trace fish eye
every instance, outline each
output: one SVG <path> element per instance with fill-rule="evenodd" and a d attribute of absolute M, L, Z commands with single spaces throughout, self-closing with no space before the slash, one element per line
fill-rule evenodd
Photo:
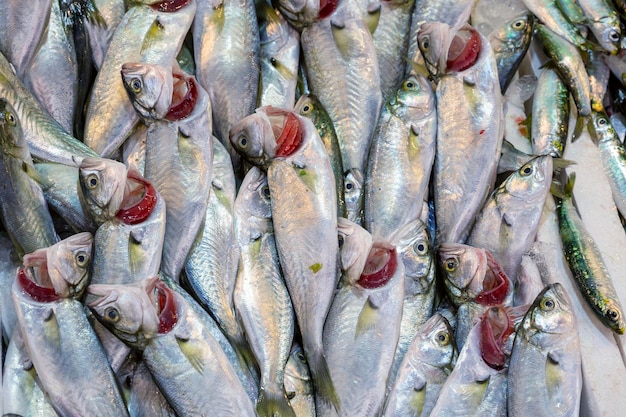
<path fill-rule="evenodd" d="M 424 255 L 426 254 L 428 249 L 428 245 L 426 243 L 422 242 L 416 242 L 413 246 L 414 251 L 419 255 Z"/>
<path fill-rule="evenodd" d="M 602 126 L 606 125 L 608 121 L 607 120 L 606 118 L 602 117 L 598 119 L 598 123 L 601 127 Z"/>
<path fill-rule="evenodd" d="M 524 176 L 524 177 L 529 175 L 532 174 L 533 170 L 532 165 L 529 164 L 525 164 L 520 170 L 520 175 Z"/>
<path fill-rule="evenodd" d="M 301 352 L 297 352 L 295 356 L 298 360 L 302 362 L 306 362 L 306 359 L 303 353 Z"/>
<path fill-rule="evenodd" d="M 424 40 L 423 40 L 420 45 L 421 45 L 422 49 L 426 51 L 429 49 L 430 43 L 428 38 Z"/>
<path fill-rule="evenodd" d="M 313 107 L 313 106 L 309 104 L 305 104 L 302 108 L 301 110 L 301 114 L 308 114 L 312 111 Z"/>
<path fill-rule="evenodd" d="M 98 185 L 98 178 L 96 174 L 89 174 L 86 179 L 86 183 L 87 187 L 91 189 L 95 189 Z"/>
<path fill-rule="evenodd" d="M 525 20 L 521 19 L 520 19 L 518 20 L 517 20 L 512 24 L 513 28 L 517 29 L 521 29 L 525 27 Z"/>
<path fill-rule="evenodd" d="M 344 243 L 344 236 L 340 234 L 339 236 L 338 234 L 338 244 L 340 250 L 343 247 Z"/>
<path fill-rule="evenodd" d="M 619 41 L 620 40 L 620 36 L 618 32 L 617 34 L 617 31 L 613 30 L 609 33 L 609 40 L 615 42 Z"/>
<path fill-rule="evenodd" d="M 270 190 L 268 186 L 264 186 L 262 189 L 262 193 L 264 197 L 270 197 Z"/>
<path fill-rule="evenodd" d="M 290 391 L 286 393 L 286 396 L 288 400 L 291 400 L 295 398 L 296 394 L 296 392 L 294 391 Z"/>
<path fill-rule="evenodd" d="M 85 266 L 89 261 L 89 256 L 86 252 L 82 251 L 80 251 L 75 255 L 75 259 L 78 266 L 81 267 Z"/>
<path fill-rule="evenodd" d="M 278 61 L 273 57 L 271 57 L 270 60 L 270 64 L 274 67 L 276 67 L 278 63 Z"/>
<path fill-rule="evenodd" d="M 555 303 L 553 299 L 549 298 L 545 298 L 541 300 L 540 304 L 540 308 L 545 311 L 550 311 L 554 309 L 555 305 Z"/>
<path fill-rule="evenodd" d="M 409 90 L 413 90 L 416 88 L 416 84 L 415 82 L 411 80 L 406 80 L 408 81 L 405 81 L 403 86 L 404 88 Z"/>
<path fill-rule="evenodd" d="M 354 188 L 354 184 L 351 182 L 347 182 L 345 185 L 345 189 L 346 191 L 350 191 Z"/>
<path fill-rule="evenodd" d="M 450 340 L 450 336 L 448 332 L 444 331 L 441 331 L 436 334 L 436 339 L 438 343 L 442 346 L 449 344 Z"/>
<path fill-rule="evenodd" d="M 246 135 L 241 135 L 238 141 L 239 146 L 242 148 L 246 148 L 248 144 L 248 139 Z"/>
<path fill-rule="evenodd" d="M 614 309 L 608 309 L 605 315 L 608 319 L 614 322 L 618 321 L 620 315 L 618 311 Z"/>
<path fill-rule="evenodd" d="M 141 92 L 142 88 L 142 83 L 140 79 L 138 78 L 132 78 L 130 82 L 130 86 L 133 92 L 137 93 Z"/>
<path fill-rule="evenodd" d="M 16 119 L 13 113 L 9 111 L 6 111 L 4 117 L 6 121 L 9 125 L 14 126 L 16 125 Z"/>
<path fill-rule="evenodd" d="M 119 313 L 117 309 L 113 307 L 110 307 L 105 310 L 104 314 L 104 318 L 107 320 L 111 322 L 115 322 L 119 321 Z"/>
<path fill-rule="evenodd" d="M 448 258 L 444 263 L 444 269 L 448 272 L 455 272 L 458 267 L 458 261 L 454 258 Z"/>

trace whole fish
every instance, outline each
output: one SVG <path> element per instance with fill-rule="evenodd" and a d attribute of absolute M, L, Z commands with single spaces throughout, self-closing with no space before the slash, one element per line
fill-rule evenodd
<path fill-rule="evenodd" d="M 213 153 L 209 96 L 193 77 L 176 68 L 147 64 L 125 63 L 121 70 L 124 86 L 133 105 L 137 109 L 148 128 L 146 139 L 145 168 L 144 175 L 150 181 L 165 201 L 166 213 L 166 223 L 161 270 L 167 278 L 178 281 L 192 246 L 203 228 L 211 185 Z M 155 116 L 144 117 L 147 108 L 155 108 Z M 168 108 L 167 113 L 163 117 L 159 114 L 161 108 Z M 143 90 L 143 85 L 150 86 L 149 92 Z M 173 84 L 166 80 L 171 79 Z"/>
<path fill-rule="evenodd" d="M 374 235 L 388 239 L 407 224 L 420 216 L 423 202 L 427 197 L 427 193 L 431 170 L 435 156 L 437 121 L 435 94 L 426 77 L 409 76 L 385 105 L 381 113 L 372 141 L 365 178 L 364 201 L 364 227 Z"/>
<path fill-rule="evenodd" d="M 245 176 L 235 202 L 235 229 L 240 250 L 240 264 L 234 296 L 236 310 L 261 373 L 259 392 L 256 409 L 259 416 L 295 416 L 287 400 L 284 388 L 284 369 L 289 356 L 294 333 L 295 316 L 287 288 L 284 282 L 276 248 L 272 221 L 271 200 L 266 174 L 254 165 Z"/>
<path fill-rule="evenodd" d="M 260 82 L 258 97 L 259 106 L 269 105 L 282 108 L 293 108 L 296 98 L 296 90 L 300 53 L 299 34 L 288 22 L 285 18 L 266 1 L 262 1 L 257 6 L 257 16 L 259 23 L 260 48 L 259 52 Z"/>
<path fill-rule="evenodd" d="M 626 327 L 623 310 L 602 256 L 595 242 L 589 235 L 572 201 L 572 192 L 576 174 L 568 178 L 562 193 L 554 197 L 557 204 L 557 214 L 561 239 L 563 246 L 563 252 L 578 288 L 585 300 L 603 324 L 610 328 L 617 334 L 624 334 Z"/>
<path fill-rule="evenodd" d="M 612 1 L 604 0 L 578 0 L 577 3 L 587 19 L 586 24 L 591 30 L 600 45 L 608 52 L 613 55 L 617 54 L 621 48 L 620 44 L 622 32 L 621 31 L 620 19 Z"/>
<path fill-rule="evenodd" d="M 561 79 L 557 71 L 552 68 L 544 68 L 539 75 L 532 106 L 531 140 L 534 155 L 545 155 L 549 154 L 555 157 L 561 157 L 565 146 L 568 135 L 570 114 L 570 95 L 566 85 Z"/>
<path fill-rule="evenodd" d="M 306 358 L 300 346 L 294 343 L 289 358 L 285 367 L 285 371 L 284 386 L 291 406 L 297 417 L 315 417 L 315 410 L 314 391 Z"/>
<path fill-rule="evenodd" d="M 21 122 L 16 112 L 6 99 L 0 97 L 0 149 L 2 153 L 0 159 L 0 219 L 16 248 L 20 257 L 37 249 L 50 246 L 59 240 L 41 188 L 25 171 L 24 166 L 34 171 L 32 158 L 22 132 Z"/>
<path fill-rule="evenodd" d="M 433 76 L 441 78 L 436 89 L 437 111 L 437 141 L 433 175 L 434 204 L 437 229 L 435 240 L 438 245 L 445 242 L 464 242 L 468 237 L 473 221 L 493 187 L 503 135 L 502 110 L 502 96 L 500 90 L 494 54 L 486 38 L 469 25 L 456 29 L 441 23 L 424 23 L 418 36 L 420 48 Z"/>
<path fill-rule="evenodd" d="M 311 119 L 317 130 L 327 150 L 332 166 L 335 179 L 335 185 L 337 193 L 337 208 L 339 216 L 348 218 L 344 189 L 344 172 L 342 158 L 336 133 L 330 117 L 319 100 L 313 94 L 304 94 L 299 98 L 294 107 L 294 111 L 300 115 Z"/>
<path fill-rule="evenodd" d="M 428 416 L 433 408 L 443 384 L 451 371 L 457 355 L 453 331 L 445 317 L 440 314 L 435 314 L 423 324 L 415 335 L 410 344 L 399 368 L 397 376 L 391 381 L 392 385 L 386 400 L 383 416 L 387 417 L 416 416 Z"/>
<path fill-rule="evenodd" d="M 534 18 L 532 13 L 525 11 L 525 12 L 504 23 L 501 27 L 490 34 L 488 38 L 495 55 L 498 71 L 500 86 L 502 93 L 506 91 L 513 78 L 531 43 L 534 26 Z"/>
<path fill-rule="evenodd" d="M 247 345 L 241 325 L 236 315 L 233 297 L 239 262 L 239 247 L 236 240 L 234 225 L 234 206 L 236 195 L 235 175 L 230 156 L 221 142 L 214 137 L 213 142 L 214 153 L 211 186 L 201 240 L 192 248 L 185 266 L 184 285 L 190 292 L 213 316 L 230 341 L 236 346 L 242 348 Z"/>
<path fill-rule="evenodd" d="M 579 416 L 582 386 L 582 378 L 581 357 L 577 326 L 570 300 L 561 284 L 555 283 L 546 287 L 537 297 L 517 330 L 510 358 L 508 388 L 508 415 L 512 417 L 521 416 Z"/>
<path fill-rule="evenodd" d="M 37 374 L 37 378 L 58 414 L 66 416 L 98 415 L 103 416 L 129 416 L 103 349 L 85 314 L 82 303 L 78 301 L 87 285 L 91 246 L 91 234 L 76 236 L 77 242 L 62 241 L 48 249 L 47 260 L 41 258 L 45 251 L 37 252 L 25 260 L 25 267 L 33 265 L 28 271 L 24 268 L 20 269 L 13 284 L 13 298 L 18 315 L 19 327 Z M 83 242 L 83 237 L 89 238 Z M 38 283 L 35 279 L 43 281 Z"/>
<path fill-rule="evenodd" d="M 168 67 L 174 64 L 175 58 L 180 50 L 186 34 L 192 23 L 196 10 L 196 0 L 186 0 L 172 10 L 167 4 L 172 2 L 155 3 L 146 0 L 130 7 L 124 16 L 111 40 L 101 67 L 98 73 L 90 95 L 85 124 L 84 142 L 102 157 L 110 157 L 119 148 L 135 127 L 139 119 L 125 90 L 120 73 L 121 66 L 127 62 L 139 62 L 163 65 Z M 166 4 L 160 8 L 161 3 Z"/>
<path fill-rule="evenodd" d="M 362 272 L 356 281 L 344 279 L 338 288 L 324 327 L 324 341 L 329 369 L 340 401 L 340 408 L 337 415 L 346 416 L 371 416 L 381 412 L 384 401 L 387 376 L 391 367 L 396 346 L 400 331 L 400 323 L 404 285 L 404 267 L 395 248 L 386 241 L 375 239 Z M 318 405 L 317 412 L 322 415 L 334 415 L 331 409 Z"/>
<path fill-rule="evenodd" d="M 113 331 L 124 342 L 143 352 L 143 359 L 157 384 L 177 414 L 182 417 L 218 415 L 229 416 L 255 416 L 254 408 L 232 366 L 218 343 L 183 296 L 173 291 L 157 276 L 129 285 L 89 285 L 88 293 L 97 298 L 88 305 L 100 321 Z"/>
<path fill-rule="evenodd" d="M 338 250 L 337 227 L 337 207 L 333 173 L 325 147 L 311 121 L 290 111 L 265 107 L 257 109 L 256 113 L 245 118 L 231 129 L 230 138 L 234 148 L 253 164 L 267 166 L 267 173 L 275 237 L 281 265 L 301 333 L 303 346 L 311 371 L 318 398 L 338 406 L 338 401 L 326 362 L 322 340 L 322 330 L 338 280 L 337 267 Z"/>
<path fill-rule="evenodd" d="M 248 115 L 254 113 L 257 103 L 257 93 L 259 81 L 259 51 L 260 45 L 258 24 L 253 0 L 211 0 L 199 2 L 192 29 L 195 61 L 197 68 L 197 78 L 199 82 L 209 94 L 213 116 L 213 131 L 215 135 L 229 151 L 233 160 L 236 172 L 240 170 L 238 158 L 229 141 L 229 131 L 232 126 Z M 222 53 L 228 49 L 228 54 Z"/>
<path fill-rule="evenodd" d="M 515 283 L 522 256 L 534 242 L 545 202 L 549 194 L 552 181 L 553 161 L 550 155 L 535 157 L 512 174 L 495 189 L 483 207 L 478 215 L 466 244 L 488 250 L 499 263 L 506 274 Z"/>
<path fill-rule="evenodd" d="M 431 245 L 431 241 L 425 225 L 421 220 L 416 219 L 406 225 L 394 235 L 393 243 L 405 268 L 405 287 L 399 338 L 387 385 L 388 391 L 394 381 L 401 363 L 409 346 L 420 328 L 433 314 L 436 290 L 435 281 L 436 266 L 434 250 Z"/>

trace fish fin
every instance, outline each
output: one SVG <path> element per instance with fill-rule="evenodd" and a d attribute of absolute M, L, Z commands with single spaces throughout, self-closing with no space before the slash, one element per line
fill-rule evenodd
<path fill-rule="evenodd" d="M 340 401 L 335 389 L 326 360 L 321 350 L 315 350 L 307 357 L 315 390 L 321 401 L 325 401 L 331 403 L 338 412 L 340 409 Z M 305 354 L 307 351 L 305 348 Z"/>
<path fill-rule="evenodd" d="M 362 333 L 373 328 L 379 320 L 379 309 L 369 296 L 367 300 L 364 304 L 358 318 L 356 327 L 355 338 L 359 337 Z"/>
<path fill-rule="evenodd" d="M 336 19 L 332 19 L 330 23 L 334 42 L 344 60 L 348 60 L 348 59 L 351 54 L 353 49 L 354 39 L 350 35 L 350 34 L 345 28 L 345 23 L 341 20 Z"/>
<path fill-rule="evenodd" d="M 287 417 L 296 417 L 295 413 L 284 394 L 282 393 L 275 393 L 266 391 L 264 388 L 260 388 L 256 406 L 256 410 L 259 417 L 272 417 L 276 416 Z"/>
<path fill-rule="evenodd" d="M 198 373 L 203 374 L 205 366 L 202 360 L 200 353 L 201 349 L 194 345 L 190 340 L 187 335 L 181 335 L 177 332 L 175 338 L 183 354 L 187 359 L 191 365 Z"/>
<path fill-rule="evenodd" d="M 413 385 L 413 390 L 410 395 L 410 399 L 411 409 L 416 411 L 416 416 L 421 415 L 424 407 L 426 396 L 426 391 L 425 389 L 427 385 L 426 380 L 420 377 Z"/>
<path fill-rule="evenodd" d="M 210 21 L 213 26 L 217 29 L 216 33 L 221 33 L 223 29 L 225 21 L 224 6 L 224 1 L 222 0 L 216 1 L 210 1 L 207 7 L 212 7 L 213 11 L 210 16 Z M 218 4 L 211 5 L 211 3 L 216 3 Z"/>
<path fill-rule="evenodd" d="M 417 392 L 422 391 L 426 388 L 427 384 L 427 383 L 426 379 L 419 375 L 418 375 L 416 379 L 413 384 L 413 390 Z"/>
<path fill-rule="evenodd" d="M 159 18 L 160 17 L 156 17 L 145 36 L 144 40 L 141 47 L 140 52 L 142 55 L 148 50 L 160 39 L 161 39 L 165 33 L 164 27 Z"/>
<path fill-rule="evenodd" d="M 572 143 L 579 139 L 579 138 L 583 131 L 586 126 L 590 129 L 592 128 L 593 123 L 590 123 L 589 118 L 591 117 L 587 116 L 583 116 L 579 115 L 577 119 L 573 134 L 571 139 Z M 591 135 L 591 130 L 590 133 Z M 597 134 L 596 137 L 597 139 Z"/>
<path fill-rule="evenodd" d="M 553 172 L 557 173 L 561 171 L 565 168 L 569 167 L 576 164 L 576 161 L 560 158 L 553 158 Z"/>
<path fill-rule="evenodd" d="M 22 162 L 22 170 L 32 179 L 40 185 L 43 189 L 47 189 L 52 186 L 52 182 L 38 171 L 36 169 L 34 166 L 26 162 Z"/>
<path fill-rule="evenodd" d="M 426 77 L 430 77 L 430 74 L 426 66 L 417 62 L 414 61 L 407 57 L 405 57 L 405 61 L 410 65 L 413 72 L 417 75 L 425 76 Z"/>
<path fill-rule="evenodd" d="M 364 21 L 371 34 L 373 35 L 378 26 L 382 7 L 380 3 L 371 3 L 368 6 L 366 15 Z"/>
<path fill-rule="evenodd" d="M 579 47 L 580 50 L 585 51 L 606 52 L 606 51 L 603 47 L 596 43 L 589 40 L 585 40 Z"/>

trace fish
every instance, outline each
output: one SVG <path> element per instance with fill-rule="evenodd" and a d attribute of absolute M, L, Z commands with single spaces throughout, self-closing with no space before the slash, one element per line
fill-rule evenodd
<path fill-rule="evenodd" d="M 570 95 L 566 85 L 562 80 L 556 70 L 548 67 L 543 69 L 539 76 L 532 105 L 532 119 L 531 130 L 532 152 L 536 155 L 544 155 L 549 154 L 557 158 L 562 156 L 569 132 L 570 106 Z"/>
<path fill-rule="evenodd" d="M 618 334 L 624 334 L 626 327 L 624 320 L 623 310 L 602 256 L 595 242 L 589 235 L 572 201 L 572 192 L 575 180 L 575 172 L 568 177 L 561 192 L 557 188 L 552 189 L 556 204 L 556 209 L 559 227 L 559 232 L 563 246 L 563 253 L 577 286 L 585 300 L 603 324 Z"/>
<path fill-rule="evenodd" d="M 235 290 L 233 296 L 238 318 L 241 322 L 253 354 L 260 369 L 260 383 L 256 409 L 259 416 L 296 416 L 288 402 L 284 387 L 284 369 L 289 356 L 295 330 L 295 316 L 289 294 L 282 275 L 273 229 L 271 205 L 271 194 L 267 181 L 267 175 L 254 165 L 245 176 L 235 202 L 235 229 L 240 250 L 240 263 Z"/>
<path fill-rule="evenodd" d="M 532 415 L 579 415 L 582 387 L 582 364 L 576 319 L 571 306 L 571 302 L 563 286 L 559 282 L 548 286 L 538 295 L 517 329 L 510 357 L 508 387 L 508 415 L 513 417 Z"/>
<path fill-rule="evenodd" d="M 315 417 L 315 411 L 314 391 L 306 358 L 300 346 L 294 343 L 288 360 L 285 367 L 285 375 L 284 384 L 290 404 L 297 417 Z"/>
<path fill-rule="evenodd" d="M 537 156 L 525 164 L 516 171 L 508 176 L 493 192 L 479 213 L 467 241 L 468 245 L 483 248 L 489 251 L 501 266 L 507 276 L 514 282 L 516 281 L 522 256 L 534 242 L 545 203 L 550 193 L 554 163 L 551 155 Z M 560 166 L 560 162 L 556 162 L 556 166 Z"/>
<path fill-rule="evenodd" d="M 600 0 L 578 0 L 578 4 L 583 13 L 586 18 L 586 24 L 591 30 L 600 45 L 604 50 L 613 55 L 617 54 L 621 48 L 620 44 L 622 32 L 621 31 L 620 19 L 616 10 L 612 2 Z"/>
<path fill-rule="evenodd" d="M 278 0 L 276 8 L 284 15 L 290 23 L 299 30 L 316 23 L 331 16 L 336 10 L 340 2 L 337 0 L 324 1 L 316 0 Z"/>
<path fill-rule="evenodd" d="M 345 172 L 343 180 L 343 187 L 346 211 L 346 218 L 358 224 L 363 224 L 364 208 L 364 175 L 359 169 L 350 169 Z"/>
<path fill-rule="evenodd" d="M 24 169 L 34 171 L 32 157 L 23 134 L 21 121 L 11 104 L 5 98 L 0 98 L 0 149 L 2 153 L 0 157 L 0 179 L 2 183 L 0 190 L 0 218 L 4 227 L 16 248 L 20 257 L 43 247 L 49 247 L 60 240 L 57 234 L 41 188 L 28 174 Z"/>
<path fill-rule="evenodd" d="M 426 77 L 409 76 L 384 106 L 371 145 L 365 178 L 364 191 L 364 227 L 374 235 L 388 239 L 410 222 L 419 217 L 422 210 L 423 201 L 427 199 L 427 195 L 431 172 L 435 157 L 437 126 L 437 118 L 435 94 Z"/>
<path fill-rule="evenodd" d="M 324 328 L 324 345 L 330 372 L 340 403 L 340 410 L 335 415 L 329 407 L 316 407 L 319 415 L 372 416 L 380 412 L 384 403 L 386 381 L 393 359 L 400 330 L 400 321 L 404 288 L 404 267 L 394 246 L 385 240 L 374 238 L 373 244 L 367 256 L 367 261 L 362 272 L 356 281 L 342 280 L 333 300 Z"/>
<path fill-rule="evenodd" d="M 432 316 L 420 326 L 419 330 L 414 336 L 400 365 L 397 376 L 391 380 L 392 384 L 386 400 L 384 410 L 382 415 L 386 417 L 413 415 L 418 416 L 428 416 L 432 410 L 443 384 L 450 373 L 456 360 L 458 353 L 455 346 L 453 330 L 445 317 L 437 313 Z"/>
<path fill-rule="evenodd" d="M 125 343 L 143 352 L 143 360 L 157 384 L 178 416 L 206 416 L 211 415 L 254 416 L 255 412 L 242 384 L 221 347 L 183 296 L 172 290 L 159 277 L 151 277 L 133 284 L 119 285 L 91 284 L 86 291 L 96 299 L 88 304 L 100 322 L 110 329 Z"/>

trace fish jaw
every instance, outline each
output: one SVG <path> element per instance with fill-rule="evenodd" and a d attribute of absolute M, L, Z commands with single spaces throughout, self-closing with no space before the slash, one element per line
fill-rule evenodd
<path fill-rule="evenodd" d="M 124 87 L 135 109 L 144 120 L 155 120 L 164 118 L 168 111 L 171 104 L 174 83 L 171 71 L 160 65 L 137 63 L 129 63 L 123 64 L 121 71 Z"/>

